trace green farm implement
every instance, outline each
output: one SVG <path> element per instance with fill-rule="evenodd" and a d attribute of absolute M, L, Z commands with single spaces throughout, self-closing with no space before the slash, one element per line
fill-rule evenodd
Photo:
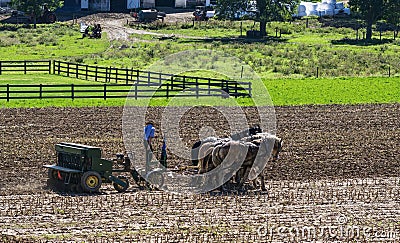
<path fill-rule="evenodd" d="M 53 165 L 44 165 L 48 170 L 49 183 L 57 188 L 62 187 L 64 191 L 81 192 L 97 192 L 103 183 L 111 183 L 118 192 L 123 192 L 127 190 L 129 186 L 129 181 L 127 177 L 120 174 L 126 173 L 130 174 L 139 187 L 159 188 L 163 185 L 164 181 L 162 172 L 163 168 L 152 168 L 149 166 L 141 171 L 131 167 L 131 163 L 132 155 L 117 154 L 116 159 L 112 160 L 108 160 L 100 157 L 102 152 L 100 148 L 86 145 L 71 143 L 60 143 L 55 145 L 55 149 L 57 154 L 57 162 Z"/>

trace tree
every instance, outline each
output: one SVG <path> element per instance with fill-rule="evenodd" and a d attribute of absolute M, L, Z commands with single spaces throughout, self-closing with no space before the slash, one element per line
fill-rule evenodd
<path fill-rule="evenodd" d="M 266 26 L 268 22 L 275 21 L 284 21 L 290 19 L 299 1 L 300 0 L 258 0 L 254 1 L 232 0 L 219 0 L 217 3 L 217 11 L 220 17 L 232 19 L 237 17 L 237 13 L 244 12 L 250 9 L 252 13 L 255 13 L 254 20 L 260 22 L 260 32 L 262 36 L 266 36 Z"/>
<path fill-rule="evenodd" d="M 393 1 L 391 7 L 389 7 L 390 11 L 384 14 L 386 22 L 393 25 L 394 26 L 395 36 L 396 37 L 398 33 L 399 29 L 400 19 L 400 4 L 395 4 L 399 2 Z"/>
<path fill-rule="evenodd" d="M 397 24 L 399 15 L 398 11 L 400 7 L 400 0 L 350 0 L 349 3 L 353 12 L 360 14 L 361 18 L 365 21 L 367 31 L 366 34 L 366 39 L 371 41 L 372 35 L 372 26 L 379 20 L 384 20 L 389 21 L 393 23 L 397 18 Z"/>
<path fill-rule="evenodd" d="M 43 7 L 46 6 L 49 11 L 52 11 L 62 6 L 63 1 L 59 0 L 11 0 L 11 5 L 18 10 L 25 12 L 25 13 L 30 15 L 33 19 L 35 25 L 36 25 L 36 21 L 38 17 L 42 15 L 43 11 Z"/>

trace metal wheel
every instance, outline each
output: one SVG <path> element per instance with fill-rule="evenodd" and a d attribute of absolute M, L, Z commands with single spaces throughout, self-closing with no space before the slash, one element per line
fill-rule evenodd
<path fill-rule="evenodd" d="M 48 178 L 52 180 L 59 180 L 58 173 L 58 171 L 53 169 L 49 169 L 48 172 Z"/>
<path fill-rule="evenodd" d="M 146 175 L 147 179 L 146 181 L 150 184 L 149 186 L 153 189 L 157 188 L 161 188 L 162 187 L 164 183 L 164 179 L 163 174 L 161 171 L 157 170 L 152 170 L 154 171 L 151 171 Z"/>
<path fill-rule="evenodd" d="M 126 177 L 122 176 L 118 176 L 118 180 L 119 179 L 125 183 L 126 185 L 124 187 L 114 182 L 113 185 L 115 190 L 117 190 L 119 192 L 125 192 L 129 187 L 129 181 Z"/>
<path fill-rule="evenodd" d="M 59 178 L 58 175 L 58 171 L 53 169 L 49 169 L 48 172 L 47 188 L 51 190 L 56 191 L 60 190 L 60 185 L 64 184 L 63 183 Z"/>
<path fill-rule="evenodd" d="M 86 171 L 81 178 L 81 185 L 84 191 L 92 193 L 93 192 L 97 192 L 101 186 L 102 180 L 100 174 L 94 171 Z"/>

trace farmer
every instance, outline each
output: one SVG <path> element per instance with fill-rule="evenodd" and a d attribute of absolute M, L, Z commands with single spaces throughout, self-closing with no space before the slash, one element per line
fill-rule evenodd
<path fill-rule="evenodd" d="M 161 149 L 161 153 L 160 160 L 161 165 L 165 167 L 166 169 L 167 167 L 167 161 L 166 140 L 164 136 L 162 145 Z"/>
<path fill-rule="evenodd" d="M 146 152 L 146 172 L 149 171 L 149 165 L 152 159 L 152 150 L 153 152 L 152 144 L 152 140 L 155 136 L 155 129 L 152 122 L 151 121 L 147 121 L 149 122 L 146 122 L 144 130 L 144 144 Z"/>

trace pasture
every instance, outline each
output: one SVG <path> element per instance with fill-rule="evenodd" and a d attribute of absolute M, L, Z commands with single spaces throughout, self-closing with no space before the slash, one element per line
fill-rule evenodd
<path fill-rule="evenodd" d="M 0 60 L 55 59 L 95 65 L 144 69 L 155 61 L 175 52 L 194 49 L 212 49 L 226 52 L 239 58 L 249 65 L 260 75 L 274 102 L 277 122 L 277 135 L 285 141 L 278 162 L 267 164 L 266 193 L 246 185 L 246 191 L 221 192 L 217 190 L 203 195 L 176 195 L 158 191 L 139 190 L 133 183 L 126 193 L 120 194 L 104 184 L 99 194 L 78 194 L 52 191 L 47 186 L 47 171 L 41 166 L 55 162 L 54 144 L 61 142 L 72 142 L 98 146 L 103 149 L 103 157 L 111 159 L 125 150 L 122 131 L 122 116 L 125 99 L 86 99 L 0 100 L 0 172 L 0 242 L 26 241 L 35 242 L 240 242 L 298 242 L 302 241 L 339 242 L 398 242 L 400 237 L 399 211 L 400 179 L 399 168 L 400 138 L 399 46 L 398 41 L 388 41 L 392 33 L 385 33 L 383 43 L 375 39 L 373 43 L 345 42 L 346 38 L 354 39 L 355 31 L 345 28 L 338 29 L 323 27 L 316 22 L 311 23 L 312 28 L 305 28 L 304 22 L 282 24 L 274 23 L 268 27 L 269 35 L 274 36 L 276 26 L 282 30 L 282 37 L 257 41 L 240 38 L 239 22 L 212 22 L 192 27 L 187 23 L 172 23 L 159 27 L 148 26 L 145 30 L 159 34 L 175 34 L 175 39 L 160 40 L 155 34 L 132 34 L 132 40 L 82 39 L 77 26 L 66 23 L 42 26 L 35 30 L 5 26 L 0 35 Z M 218 110 L 232 102 L 242 106 L 249 124 L 258 124 L 259 118 L 250 98 L 229 99 L 213 98 L 198 99 L 192 98 L 183 99 L 169 107 L 169 99 L 154 98 L 135 101 L 135 115 L 146 114 L 159 129 L 164 109 L 172 114 L 184 113 L 179 122 L 180 134 L 183 143 L 188 146 L 198 139 L 203 127 L 212 127 L 221 136 L 227 136 L 227 118 Z M 1 74 L 0 84 L 91 84 L 95 82 L 49 74 Z M 168 161 L 169 169 L 187 165 L 191 162 L 170 154 Z M 195 74 L 213 78 L 219 74 L 199 71 Z M 161 141 L 161 131 L 157 130 L 156 144 Z M 242 24 L 247 29 L 252 28 L 252 23 L 246 22 Z"/>
<path fill-rule="evenodd" d="M 274 105 L 281 106 L 312 105 L 343 104 L 399 103 L 400 99 L 399 77 L 375 77 L 353 78 L 327 78 L 279 79 L 266 79 L 262 82 L 268 90 Z M 35 99 L 23 100 L 15 99 L 8 102 L 5 100 L 6 94 L 0 94 L 0 106 L 4 108 L 57 107 L 119 106 L 123 106 L 126 102 L 126 98 L 92 99 L 77 99 L 73 100 L 69 98 L 61 99 Z M 98 85 L 102 83 L 97 82 L 65 77 L 56 75 L 44 74 L 29 74 L 25 75 L 17 74 L 0 75 L 0 84 L 30 84 L 34 85 L 47 84 L 53 84 Z M 207 105 L 212 104 L 218 106 L 223 106 L 229 104 L 237 104 L 241 106 L 251 106 L 254 104 L 251 98 L 242 97 L 236 99 L 232 98 L 226 99 L 222 99 L 218 97 L 207 97 L 195 98 L 185 97 L 176 105 L 183 106 L 189 106 L 194 103 L 200 105 Z M 135 105 L 140 106 L 167 106 L 172 98 L 144 98 L 135 101 Z M 102 88 L 97 88 L 98 92 L 92 92 L 87 94 L 101 96 L 103 93 Z M 66 88 L 57 87 L 50 90 L 66 90 Z M 114 87 L 108 88 L 117 90 L 122 88 Z M 71 95 L 68 93 L 60 93 L 60 95 Z M 125 95 L 129 92 L 121 92 L 121 95 Z M 6 91 L 5 86 L 0 91 Z M 129 86 L 124 88 L 129 91 Z M 38 96 L 38 94 L 34 94 L 30 96 Z M 27 94 L 16 94 L 17 96 Z"/>

